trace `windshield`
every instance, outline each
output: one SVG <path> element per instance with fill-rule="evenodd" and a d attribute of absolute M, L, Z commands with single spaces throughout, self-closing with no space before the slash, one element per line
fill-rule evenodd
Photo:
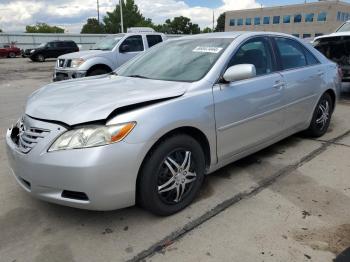
<path fill-rule="evenodd" d="M 119 35 L 111 37 L 113 36 L 106 37 L 101 40 L 94 45 L 91 49 L 92 50 L 104 50 L 108 51 L 113 49 L 117 43 L 121 40 L 124 35 Z"/>
<path fill-rule="evenodd" d="M 349 32 L 350 30 L 350 23 L 345 23 L 336 31 L 339 32 Z"/>
<path fill-rule="evenodd" d="M 163 43 L 151 49 L 143 55 L 139 56 L 118 70 L 117 74 L 121 76 L 145 78 L 170 81 L 178 81 L 191 82 L 200 80 L 212 67 L 233 39 L 227 39 L 212 38 L 208 39 L 193 39 L 169 41 Z"/>
<path fill-rule="evenodd" d="M 46 43 L 41 43 L 38 47 L 39 48 L 44 47 L 48 44 Z"/>

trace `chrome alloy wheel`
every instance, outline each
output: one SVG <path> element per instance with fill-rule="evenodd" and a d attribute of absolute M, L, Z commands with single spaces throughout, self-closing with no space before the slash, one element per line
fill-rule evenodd
<path fill-rule="evenodd" d="M 327 100 L 323 100 L 319 105 L 316 121 L 316 126 L 321 130 L 323 130 L 327 125 L 327 123 L 330 117 L 330 108 L 329 103 Z"/>
<path fill-rule="evenodd" d="M 183 200 L 186 196 L 192 189 L 193 183 L 196 179 L 195 164 L 192 160 L 190 151 L 181 150 L 177 150 L 166 157 L 163 163 L 160 171 L 158 177 L 158 193 L 162 201 L 167 204 L 176 204 Z"/>

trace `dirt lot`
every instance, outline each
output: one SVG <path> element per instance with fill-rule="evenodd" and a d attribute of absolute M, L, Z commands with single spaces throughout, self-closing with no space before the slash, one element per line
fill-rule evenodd
<path fill-rule="evenodd" d="M 148 261 L 313 261 L 321 262 L 334 260 L 337 255 L 337 262 L 349 261 L 350 245 L 350 103 L 349 88 L 345 86 L 342 100 L 338 104 L 329 132 L 320 140 L 312 140 L 296 135 L 247 158 L 225 167 L 207 178 L 199 196 L 193 205 L 177 215 L 165 218 L 156 217 L 136 207 L 110 212 L 95 212 L 79 210 L 50 204 L 31 198 L 17 185 L 8 168 L 5 150 L 4 132 L 23 112 L 26 98 L 30 93 L 46 83 L 50 82 L 54 60 L 40 64 L 31 62 L 27 59 L 0 59 L 0 261 L 10 262 L 45 261 L 136 261 L 144 259 Z M 343 251 L 345 261 L 338 256 Z"/>

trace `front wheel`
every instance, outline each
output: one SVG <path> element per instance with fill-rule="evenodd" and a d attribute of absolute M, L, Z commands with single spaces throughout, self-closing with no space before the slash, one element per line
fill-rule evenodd
<path fill-rule="evenodd" d="M 13 52 L 10 52 L 8 55 L 9 58 L 15 58 L 16 56 L 17 55 Z"/>
<path fill-rule="evenodd" d="M 40 54 L 36 56 L 36 61 L 40 62 L 44 62 L 45 61 L 45 57 L 41 54 Z"/>
<path fill-rule="evenodd" d="M 327 93 L 325 93 L 320 99 L 316 107 L 309 127 L 306 131 L 307 136 L 315 137 L 315 138 L 323 136 L 327 131 L 329 127 L 333 110 L 333 102 L 331 96 Z"/>
<path fill-rule="evenodd" d="M 193 138 L 187 135 L 176 135 L 165 140 L 152 151 L 146 159 L 140 174 L 138 186 L 138 202 L 143 207 L 157 215 L 165 216 L 173 214 L 183 209 L 193 201 L 197 194 L 202 184 L 204 177 L 205 163 L 205 159 L 203 151 L 199 143 Z"/>

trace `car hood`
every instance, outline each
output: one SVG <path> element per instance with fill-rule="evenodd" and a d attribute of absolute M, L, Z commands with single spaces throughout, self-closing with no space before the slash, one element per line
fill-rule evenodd
<path fill-rule="evenodd" d="M 174 82 L 124 77 L 110 75 L 108 76 L 87 78 L 82 80 L 73 80 L 50 84 L 38 90 L 31 95 L 27 102 L 25 113 L 32 117 L 45 120 L 58 121 L 70 125 L 74 125 L 94 121 L 106 119 L 114 110 L 125 106 L 162 99 L 177 97 L 183 95 L 191 83 Z"/>
<path fill-rule="evenodd" d="M 86 51 L 82 51 L 70 53 L 60 56 L 59 59 L 70 59 L 81 58 L 85 59 L 85 60 L 90 58 L 91 57 L 95 57 L 101 55 L 108 55 L 113 52 L 112 51 L 94 50 L 84 50 Z"/>
<path fill-rule="evenodd" d="M 350 32 L 337 32 L 327 35 L 320 36 L 315 38 L 314 41 L 325 38 L 337 37 L 342 36 L 350 36 Z"/>

